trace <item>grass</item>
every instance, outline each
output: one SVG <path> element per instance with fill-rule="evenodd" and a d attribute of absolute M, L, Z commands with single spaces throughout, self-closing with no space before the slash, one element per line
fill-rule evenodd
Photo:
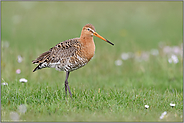
<path fill-rule="evenodd" d="M 182 2 L 40 2 L 8 2 L 3 1 L 1 5 L 2 9 L 2 30 L 1 37 L 2 42 L 9 41 L 9 47 L 2 47 L 1 62 L 1 82 L 7 82 L 8 86 L 1 86 L 1 111 L 2 121 L 11 121 L 11 111 L 18 112 L 20 121 L 107 121 L 183 121 L 183 85 L 182 66 L 183 58 L 179 57 L 179 63 L 175 64 L 169 64 L 167 55 L 150 56 L 148 61 L 144 61 L 138 62 L 133 59 L 125 60 L 121 66 L 116 66 L 115 61 L 121 58 L 122 52 L 132 52 L 137 54 L 154 49 L 158 49 L 161 54 L 163 49 L 158 46 L 161 42 L 168 46 L 180 46 L 182 43 Z M 47 69 L 40 70 L 34 73 L 32 71 L 36 66 L 30 62 L 42 53 L 58 43 L 68 39 L 80 36 L 80 32 L 83 26 L 88 23 L 92 23 L 95 27 L 98 33 L 106 38 L 116 45 L 112 46 L 101 40 L 95 37 L 95 42 L 96 48 L 95 57 L 84 67 L 72 72 L 69 78 L 69 85 L 73 95 L 73 99 L 65 96 L 64 87 L 65 72 L 59 72 L 54 69 Z M 18 111 L 18 106 L 24 103 L 27 107 L 25 114 Z M 25 78 L 29 81 L 23 84 L 19 82 L 19 78 Z M 22 63 L 17 62 L 17 55 L 24 57 Z M 160 115 L 167 110 L 167 114 L 163 119 L 159 119 Z M 21 69 L 21 74 L 16 74 L 16 69 Z M 169 103 L 176 103 L 175 107 L 170 107 Z M 144 105 L 150 105 L 148 109 L 144 109 Z"/>

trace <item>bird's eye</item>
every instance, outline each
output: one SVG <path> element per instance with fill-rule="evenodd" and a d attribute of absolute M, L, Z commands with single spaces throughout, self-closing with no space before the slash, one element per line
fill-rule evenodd
<path fill-rule="evenodd" d="M 88 28 L 86 29 L 92 33 L 94 33 L 94 31 L 90 28 Z"/>

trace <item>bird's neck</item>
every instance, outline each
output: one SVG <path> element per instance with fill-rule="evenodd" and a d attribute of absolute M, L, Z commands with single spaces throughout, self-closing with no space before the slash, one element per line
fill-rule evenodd
<path fill-rule="evenodd" d="M 95 45 L 93 40 L 93 36 L 82 34 L 80 37 L 81 42 L 83 47 L 83 52 L 86 52 L 83 54 L 85 54 L 84 58 L 85 56 L 88 60 L 88 61 L 94 56 L 95 50 Z"/>

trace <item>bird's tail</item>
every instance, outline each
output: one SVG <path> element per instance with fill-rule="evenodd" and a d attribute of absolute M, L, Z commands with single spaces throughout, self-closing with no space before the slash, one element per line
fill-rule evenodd
<path fill-rule="evenodd" d="M 41 67 L 42 63 L 41 63 L 32 71 L 35 72 L 36 70 L 43 69 Z"/>
<path fill-rule="evenodd" d="M 32 71 L 34 72 L 39 69 L 41 69 L 47 67 L 47 62 L 50 56 L 51 51 L 50 50 L 48 51 L 43 53 L 36 59 L 31 62 L 34 64 L 40 64 Z"/>

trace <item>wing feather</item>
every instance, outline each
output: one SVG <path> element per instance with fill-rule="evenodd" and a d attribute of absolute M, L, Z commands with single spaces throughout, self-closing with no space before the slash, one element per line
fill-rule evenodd
<path fill-rule="evenodd" d="M 50 63 L 59 63 L 61 60 L 66 61 L 66 59 L 67 59 L 74 55 L 76 52 L 80 50 L 81 44 L 78 40 L 80 39 L 78 38 L 73 38 L 75 39 L 70 39 L 57 44 L 57 45 L 51 48 L 50 50 L 43 53 L 36 59 L 31 62 L 34 64 L 39 64 L 33 71 L 33 72 L 39 69 L 41 69 L 49 66 Z"/>

